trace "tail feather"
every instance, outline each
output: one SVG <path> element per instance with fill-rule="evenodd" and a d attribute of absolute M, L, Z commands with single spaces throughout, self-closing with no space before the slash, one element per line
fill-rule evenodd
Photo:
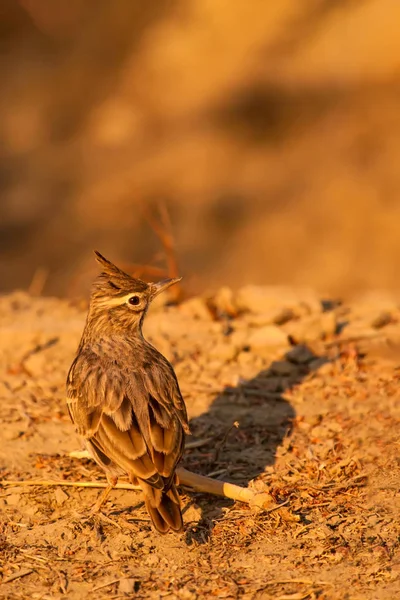
<path fill-rule="evenodd" d="M 145 496 L 145 505 L 154 526 L 162 534 L 166 533 L 171 529 L 177 532 L 181 531 L 183 527 L 183 522 L 178 493 L 174 484 L 171 487 L 168 491 L 163 491 L 152 488 L 144 490 Z"/>

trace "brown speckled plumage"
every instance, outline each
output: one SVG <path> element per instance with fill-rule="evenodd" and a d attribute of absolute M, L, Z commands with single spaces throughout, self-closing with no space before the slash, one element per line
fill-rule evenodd
<path fill-rule="evenodd" d="M 175 469 L 183 453 L 185 432 L 189 431 L 185 406 L 172 365 L 142 336 L 142 323 L 151 299 L 177 280 L 149 284 L 131 277 L 117 268 L 98 253 L 95 253 L 103 271 L 94 283 L 87 320 L 77 354 L 67 377 L 67 391 L 69 412 L 79 434 L 84 438 L 87 448 L 95 460 L 104 470 L 110 483 L 115 483 L 119 475 L 127 474 L 131 482 L 139 485 L 143 491 L 148 512 L 156 529 L 162 533 L 172 530 L 179 531 L 182 527 L 182 518 L 176 485 Z"/>

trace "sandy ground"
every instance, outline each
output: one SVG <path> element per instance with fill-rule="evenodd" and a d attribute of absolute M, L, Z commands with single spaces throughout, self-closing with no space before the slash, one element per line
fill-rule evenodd
<path fill-rule="evenodd" d="M 158 535 L 152 531 L 139 492 L 115 490 L 99 515 L 87 516 L 100 490 L 66 485 L 71 482 L 104 481 L 102 474 L 88 459 L 71 458 L 69 452 L 82 448 L 65 409 L 64 380 L 78 343 L 85 317 L 86 305 L 16 293 L 0 298 L 0 416 L 2 424 L 0 455 L 1 480 L 0 493 L 0 597 L 9 599 L 152 598 L 227 598 L 292 600 L 395 599 L 400 595 L 399 395 L 400 339 L 398 300 L 381 294 L 361 298 L 350 305 L 321 301 L 312 291 L 249 287 L 234 295 L 226 288 L 210 299 L 195 298 L 177 307 L 160 307 L 149 314 L 146 326 L 147 337 L 173 362 L 186 399 L 191 420 L 192 440 L 204 440 L 197 448 L 187 450 L 183 465 L 197 472 L 269 492 L 271 501 L 261 511 L 244 504 L 181 489 L 186 530 L 181 534 Z M 65 486 L 26 485 L 30 480 L 65 480 Z"/>

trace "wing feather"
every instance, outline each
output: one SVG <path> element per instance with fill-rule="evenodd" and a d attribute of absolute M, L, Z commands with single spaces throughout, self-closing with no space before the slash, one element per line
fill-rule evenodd
<path fill-rule="evenodd" d="M 183 453 L 184 441 L 184 431 L 188 431 L 187 415 L 176 378 L 168 362 L 164 359 L 156 364 L 149 363 L 141 370 L 123 371 L 112 364 L 105 365 L 81 352 L 72 365 L 67 382 L 70 415 L 77 428 L 78 433 L 84 436 L 95 450 L 94 454 L 103 467 L 107 468 L 105 458 L 128 474 L 131 479 L 137 478 L 154 488 L 168 491 L 173 483 L 175 468 Z"/>

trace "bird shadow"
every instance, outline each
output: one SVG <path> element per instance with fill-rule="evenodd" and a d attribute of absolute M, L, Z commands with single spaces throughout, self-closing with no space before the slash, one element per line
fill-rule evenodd
<path fill-rule="evenodd" d="M 250 481 L 263 473 L 270 466 L 274 464 L 277 450 L 285 438 L 290 435 L 296 411 L 284 395 L 300 383 L 311 373 L 330 360 L 325 356 L 318 356 L 307 345 L 294 345 L 281 360 L 272 362 L 269 367 L 261 371 L 252 379 L 240 382 L 236 387 L 225 387 L 216 397 L 206 412 L 190 420 L 190 426 L 194 439 L 203 439 L 210 440 L 203 446 L 187 450 L 183 461 L 186 468 L 203 475 L 210 475 L 221 480 L 246 487 Z M 187 544 L 207 542 L 213 528 L 213 522 L 222 517 L 224 507 L 233 506 L 233 500 L 213 497 L 211 504 L 210 496 L 196 493 L 186 509 L 194 503 L 201 508 L 201 520 L 186 528 L 186 540 Z"/>

